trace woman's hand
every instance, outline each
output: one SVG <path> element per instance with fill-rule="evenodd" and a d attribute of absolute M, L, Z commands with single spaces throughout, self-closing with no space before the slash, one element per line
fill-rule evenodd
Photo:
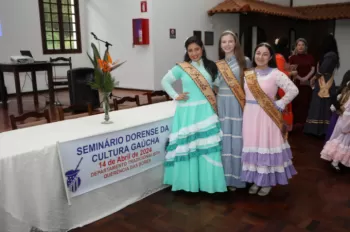
<path fill-rule="evenodd" d="M 183 100 L 184 101 L 188 100 L 188 96 L 186 96 L 190 93 L 188 92 L 183 93 L 179 94 L 179 95 L 175 100 L 179 101 Z"/>
<path fill-rule="evenodd" d="M 295 71 L 291 71 L 290 73 L 292 77 L 297 77 L 298 73 L 298 72 L 294 70 Z"/>
<path fill-rule="evenodd" d="M 311 87 L 314 87 L 315 86 L 315 82 L 317 78 L 316 77 L 315 75 L 312 79 L 311 77 L 310 83 Z"/>

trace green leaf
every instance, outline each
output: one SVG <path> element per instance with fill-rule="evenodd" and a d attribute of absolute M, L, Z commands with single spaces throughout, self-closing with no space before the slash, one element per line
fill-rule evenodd
<path fill-rule="evenodd" d="M 87 54 L 90 60 L 94 66 L 94 80 L 88 83 L 92 87 L 90 88 L 96 89 L 103 93 L 109 93 L 113 91 L 114 87 L 119 85 L 119 82 L 116 81 L 114 77 L 112 77 L 110 72 L 104 73 L 100 68 L 98 62 L 99 59 L 101 59 L 100 55 L 97 48 L 94 43 L 90 43 L 93 51 L 93 57 L 88 54 Z M 108 49 L 106 49 L 103 59 L 104 61 L 108 61 Z M 113 70 L 119 67 L 127 61 L 124 61 L 124 62 L 117 64 L 111 68 Z"/>
<path fill-rule="evenodd" d="M 101 59 L 99 52 L 95 44 L 93 43 L 91 43 L 91 46 L 93 50 L 94 58 L 94 59 L 96 62 L 97 64 L 97 60 L 100 59 Z"/>
<path fill-rule="evenodd" d="M 94 67 L 95 69 L 97 66 L 97 65 L 96 61 L 92 59 L 90 55 L 87 53 L 88 56 L 90 60 Z"/>
<path fill-rule="evenodd" d="M 107 48 L 104 54 L 104 61 L 108 61 L 108 57 L 107 59 L 108 56 L 107 55 L 109 51 L 108 50 Z"/>
<path fill-rule="evenodd" d="M 114 77 L 113 79 L 109 73 L 105 76 L 104 85 L 105 92 L 112 92 L 113 88 L 114 90 L 115 84 Z"/>
<path fill-rule="evenodd" d="M 123 61 L 125 62 L 119 63 L 118 64 L 113 66 L 111 70 L 112 71 L 119 67 L 127 61 Z"/>

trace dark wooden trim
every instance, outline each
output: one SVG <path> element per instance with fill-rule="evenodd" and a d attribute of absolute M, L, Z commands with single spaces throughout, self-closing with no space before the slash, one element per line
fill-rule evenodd
<path fill-rule="evenodd" d="M 65 46 L 64 39 L 64 30 L 63 23 L 62 6 L 61 1 L 57 1 L 57 9 L 59 25 L 59 31 L 60 45 L 60 49 L 61 51 L 65 50 L 64 44 Z M 56 52 L 54 42 L 53 44 L 54 49 Z"/>
<path fill-rule="evenodd" d="M 114 89 L 118 90 L 118 89 L 122 90 L 131 91 L 143 91 L 147 93 L 151 93 L 155 91 L 155 90 L 138 89 L 132 88 L 115 87 Z M 66 91 L 70 89 L 67 87 L 61 87 L 63 88 L 55 89 L 55 92 L 62 91 Z M 47 90 L 38 90 L 37 92 L 40 94 L 49 93 L 49 92 L 48 88 Z M 31 91 L 27 91 L 29 92 L 22 92 L 23 97 L 24 96 L 27 95 L 31 95 L 35 92 Z M 15 97 L 16 95 L 16 93 L 11 93 L 7 95 L 10 97 Z"/>
<path fill-rule="evenodd" d="M 290 0 L 290 7 L 293 7 L 294 3 L 293 4 L 293 0 Z"/>
<path fill-rule="evenodd" d="M 118 90 L 116 89 L 131 91 L 139 91 L 150 92 L 150 93 L 156 90 L 151 90 L 141 89 L 131 88 L 117 87 L 113 88 L 115 89 Z"/>
<path fill-rule="evenodd" d="M 80 17 L 79 0 L 74 0 L 74 4 L 75 12 L 74 11 L 76 29 L 75 34 L 76 32 L 77 49 L 65 49 L 64 34 L 63 20 L 62 7 L 61 0 L 57 0 L 57 9 L 59 29 L 60 43 L 60 50 L 49 50 L 47 47 L 46 35 L 45 28 L 45 21 L 44 8 L 43 4 L 44 4 L 43 0 L 38 0 L 39 6 L 39 10 L 41 30 L 41 34 L 43 54 L 47 55 L 50 54 L 78 54 L 82 53 L 81 32 L 80 21 Z M 51 21 L 51 25 L 53 28 L 53 25 Z"/>
<path fill-rule="evenodd" d="M 34 91 L 30 91 L 26 92 L 22 92 L 22 96 L 33 95 L 34 93 Z M 67 87 L 62 87 L 64 88 L 55 89 L 55 92 L 66 91 L 70 88 Z M 43 94 L 47 93 L 48 95 L 49 91 L 48 89 L 46 90 L 38 90 L 37 93 L 39 94 Z M 16 95 L 16 93 L 12 93 L 8 94 L 8 97 L 15 97 Z"/>
<path fill-rule="evenodd" d="M 42 46 L 43 54 L 45 54 L 46 49 L 47 51 L 46 45 L 47 47 L 46 43 L 46 39 L 45 26 L 45 20 L 43 4 L 43 0 L 38 0 L 39 8 L 40 21 L 41 29 L 41 34 Z M 51 23 L 52 25 L 52 22 Z"/>

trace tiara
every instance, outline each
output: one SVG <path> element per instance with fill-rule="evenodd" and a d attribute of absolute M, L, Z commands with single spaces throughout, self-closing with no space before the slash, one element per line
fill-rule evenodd
<path fill-rule="evenodd" d="M 235 35 L 235 33 L 230 30 L 224 30 L 226 31 L 222 32 L 222 34 L 227 33 L 231 33 L 229 34 Z"/>
<path fill-rule="evenodd" d="M 260 45 L 264 45 L 270 47 L 272 46 L 270 44 L 266 42 L 262 42 L 261 44 L 260 42 Z"/>
<path fill-rule="evenodd" d="M 226 31 L 222 32 L 222 35 L 226 33 L 228 33 L 237 38 L 237 36 L 233 31 L 229 30 L 224 30 Z"/>

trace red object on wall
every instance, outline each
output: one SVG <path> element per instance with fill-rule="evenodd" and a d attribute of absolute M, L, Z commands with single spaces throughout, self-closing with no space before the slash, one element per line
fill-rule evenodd
<path fill-rule="evenodd" d="M 140 5 L 141 7 L 141 12 L 147 12 L 147 1 L 141 1 Z"/>
<path fill-rule="evenodd" d="M 139 18 L 137 19 L 133 19 L 133 45 L 148 45 L 149 43 L 149 19 Z"/>

